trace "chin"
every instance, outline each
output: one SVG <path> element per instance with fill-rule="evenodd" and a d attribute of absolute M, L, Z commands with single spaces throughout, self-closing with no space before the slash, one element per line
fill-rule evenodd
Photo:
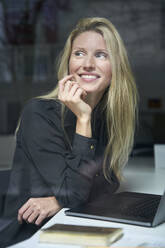
<path fill-rule="evenodd" d="M 89 86 L 85 86 L 81 85 L 81 86 L 87 93 L 91 93 L 97 91 L 97 89 L 93 89 L 95 88 Z"/>
<path fill-rule="evenodd" d="M 88 92 L 88 91 L 92 92 L 98 90 L 98 86 L 95 85 L 97 84 L 91 83 L 85 83 L 79 82 L 79 84 L 84 90 Z"/>

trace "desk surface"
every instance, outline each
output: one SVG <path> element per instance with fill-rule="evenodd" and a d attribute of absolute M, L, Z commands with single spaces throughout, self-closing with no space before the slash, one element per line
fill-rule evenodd
<path fill-rule="evenodd" d="M 149 246 L 165 247 L 165 240 L 164 236 L 165 232 L 165 223 L 153 228 L 137 226 L 125 224 L 109 222 L 110 221 L 104 221 L 74 217 L 69 216 L 65 216 L 64 211 L 66 209 L 63 209 L 48 222 L 45 226 L 46 227 L 50 226 L 56 223 L 72 224 L 79 225 L 104 226 L 102 227 L 119 227 L 123 228 L 124 234 L 123 238 L 110 247 L 128 247 L 147 246 L 146 242 L 150 242 Z M 127 190 L 136 192 L 140 192 L 156 194 L 163 194 L 165 187 L 165 169 L 154 169 L 154 159 L 150 157 L 145 157 L 143 158 L 139 157 L 130 159 L 128 164 L 124 170 L 124 180 L 121 184 L 120 191 Z M 74 248 L 77 246 L 43 244 L 39 243 L 39 239 L 40 231 L 39 231 L 28 240 L 15 245 L 10 247 L 15 248 L 50 248 Z"/>

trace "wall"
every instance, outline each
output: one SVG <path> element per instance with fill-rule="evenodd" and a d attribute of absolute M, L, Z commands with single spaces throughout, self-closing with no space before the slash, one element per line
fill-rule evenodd
<path fill-rule="evenodd" d="M 164 68 L 165 60 L 165 36 L 163 31 L 165 20 L 165 12 L 164 14 L 165 5 L 163 0 L 141 0 L 137 1 L 127 0 L 85 0 L 81 1 L 73 0 L 69 0 L 69 5 L 67 9 L 58 9 L 57 17 L 58 23 L 58 39 L 54 46 L 45 44 L 44 36 L 42 26 L 43 18 L 42 13 L 39 17 L 37 25 L 37 46 L 34 51 L 34 47 L 19 48 L 16 55 L 17 67 L 18 72 L 16 79 L 13 79 L 14 84 L 5 86 L 0 84 L 1 89 L 0 94 L 2 103 L 6 102 L 18 100 L 22 106 L 31 97 L 45 92 L 52 88 L 56 83 L 56 78 L 53 74 L 54 68 L 53 61 L 57 56 L 63 45 L 68 34 L 77 21 L 82 17 L 97 16 L 101 16 L 109 18 L 119 31 L 125 43 L 135 76 L 140 95 L 140 126 L 138 136 L 138 142 L 150 143 L 155 141 L 155 123 L 157 118 L 157 114 L 162 113 L 163 116 L 165 112 L 165 82 L 164 84 L 165 72 Z M 26 75 L 22 75 L 19 71 L 20 68 L 27 68 L 27 57 L 32 58 L 34 53 L 38 55 L 38 59 L 36 63 L 40 63 L 36 70 L 36 78 Z M 44 66 L 41 61 L 45 62 L 49 71 L 44 74 Z M 160 104 L 150 104 L 155 100 L 160 100 Z M 160 125 L 159 129 L 163 132 L 163 128 L 159 120 Z"/>

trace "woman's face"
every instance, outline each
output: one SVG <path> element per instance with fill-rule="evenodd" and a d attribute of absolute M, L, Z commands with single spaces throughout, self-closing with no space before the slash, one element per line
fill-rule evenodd
<path fill-rule="evenodd" d="M 105 41 L 102 35 L 96 32 L 92 31 L 86 31 L 81 34 L 75 38 L 73 42 L 71 54 L 69 62 L 69 73 L 74 75 L 75 81 L 88 93 L 96 92 L 97 93 L 103 93 L 108 86 L 109 86 L 112 74 L 110 59 L 108 53 Z"/>

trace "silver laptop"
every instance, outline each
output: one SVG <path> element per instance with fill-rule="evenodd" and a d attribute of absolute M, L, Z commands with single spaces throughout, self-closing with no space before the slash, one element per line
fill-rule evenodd
<path fill-rule="evenodd" d="M 96 219 L 100 220 L 117 222 L 137 225 L 149 227 L 154 227 L 161 223 L 165 222 L 165 191 L 162 196 L 160 195 L 147 194 L 143 193 L 129 192 L 122 192 L 118 193 L 108 196 L 109 195 L 104 195 L 96 201 L 91 202 L 65 211 L 65 214 L 69 216 L 74 216 L 88 218 Z"/>

